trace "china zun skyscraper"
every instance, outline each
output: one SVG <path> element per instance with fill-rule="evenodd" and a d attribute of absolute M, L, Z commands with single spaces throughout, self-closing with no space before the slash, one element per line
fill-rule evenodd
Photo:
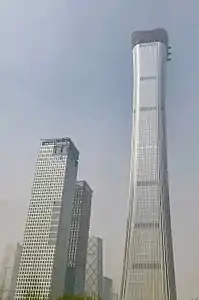
<path fill-rule="evenodd" d="M 133 33 L 132 38 L 133 72 L 133 110 L 131 158 L 129 198 L 129 214 L 127 222 L 127 227 L 123 271 L 121 291 L 121 300 L 176 300 L 176 294 L 171 227 L 167 165 L 167 154 L 166 131 L 165 116 L 166 82 L 166 67 L 169 53 L 168 38 L 167 32 L 163 29 L 156 29 L 149 31 L 137 31 Z"/>

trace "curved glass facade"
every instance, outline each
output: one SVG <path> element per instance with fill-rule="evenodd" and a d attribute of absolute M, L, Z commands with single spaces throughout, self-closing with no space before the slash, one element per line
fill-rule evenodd
<path fill-rule="evenodd" d="M 158 29 L 146 32 L 139 31 L 134 33 L 132 37 L 133 71 L 133 128 L 131 152 L 130 186 L 129 193 L 129 214 L 127 224 L 126 240 L 121 291 L 121 300 L 176 300 L 176 294 L 173 255 L 168 186 L 167 161 L 166 128 L 165 127 L 165 76 L 168 52 L 168 37 L 165 29 Z"/>

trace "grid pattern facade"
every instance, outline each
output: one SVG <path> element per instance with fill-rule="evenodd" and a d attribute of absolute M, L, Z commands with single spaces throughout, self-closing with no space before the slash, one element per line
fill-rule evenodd
<path fill-rule="evenodd" d="M 25 299 L 34 294 L 39 294 L 45 298 L 56 299 L 64 293 L 65 276 L 67 265 L 67 256 L 70 228 L 72 208 L 77 172 L 79 152 L 69 138 L 63 138 L 59 139 L 50 139 L 42 140 L 36 166 L 30 202 L 24 235 L 23 246 L 19 271 L 15 293 L 15 300 Z"/>
<path fill-rule="evenodd" d="M 133 124 L 132 149 L 129 200 L 129 215 L 127 225 L 127 229 L 123 273 L 121 295 L 121 300 L 129 300 L 134 299 L 139 300 L 176 300 L 176 295 L 171 228 L 168 185 L 167 164 L 167 153 L 165 119 L 165 77 L 167 58 L 168 45 L 158 38 L 162 35 L 167 37 L 167 33 L 163 30 L 155 30 L 152 35 L 150 31 L 148 33 L 136 32 L 138 39 L 133 47 Z M 154 37 L 150 40 L 150 36 Z M 143 35 L 145 40 L 142 39 Z"/>
<path fill-rule="evenodd" d="M 94 298 L 97 297 L 102 298 L 103 288 L 103 269 L 102 262 L 103 264 L 102 244 L 102 239 L 97 237 L 90 237 L 88 243 L 87 253 L 86 272 L 85 289 L 85 293 L 86 295 Z"/>
<path fill-rule="evenodd" d="M 66 276 L 66 280 L 65 293 L 70 295 L 74 294 L 76 295 L 84 293 L 85 280 L 86 258 L 88 241 L 90 222 L 91 207 L 92 191 L 88 184 L 84 181 L 77 181 L 75 189 L 75 194 L 73 202 L 73 207 L 71 224 L 70 233 L 69 247 L 68 256 L 68 264 Z"/>

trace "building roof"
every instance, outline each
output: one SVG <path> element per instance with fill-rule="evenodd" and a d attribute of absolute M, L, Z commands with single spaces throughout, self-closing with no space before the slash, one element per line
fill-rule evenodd
<path fill-rule="evenodd" d="M 134 31 L 132 35 L 132 48 L 139 44 L 155 42 L 160 42 L 164 44 L 165 44 L 166 47 L 168 47 L 168 34 L 166 30 L 162 28 L 156 28 L 156 29 L 144 31 Z"/>

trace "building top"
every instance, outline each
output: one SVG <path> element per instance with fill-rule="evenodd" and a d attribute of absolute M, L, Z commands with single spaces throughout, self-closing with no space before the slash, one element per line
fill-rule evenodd
<path fill-rule="evenodd" d="M 89 236 L 89 242 L 92 242 L 90 243 L 95 242 L 97 241 L 102 243 L 102 241 L 103 241 L 101 237 L 95 236 L 91 236 L 93 235 Z"/>
<path fill-rule="evenodd" d="M 103 279 L 110 282 L 111 283 L 112 282 L 113 284 L 113 279 L 110 278 L 106 276 L 103 276 Z"/>
<path fill-rule="evenodd" d="M 76 186 L 81 187 L 83 189 L 90 191 L 92 193 L 93 192 L 91 188 L 86 181 L 82 180 L 83 181 L 78 181 L 76 182 Z"/>
<path fill-rule="evenodd" d="M 156 29 L 144 31 L 137 31 L 133 32 L 132 37 L 132 48 L 139 44 L 143 44 L 156 42 L 160 42 L 163 43 L 168 49 L 168 34 L 166 30 L 162 28 L 156 28 Z"/>
<path fill-rule="evenodd" d="M 51 145 L 62 145 L 69 146 L 69 149 L 74 153 L 77 160 L 79 159 L 79 152 L 78 150 L 72 141 L 69 137 L 63 137 L 61 138 L 47 139 L 43 139 L 41 140 L 41 144 L 42 146 Z"/>

